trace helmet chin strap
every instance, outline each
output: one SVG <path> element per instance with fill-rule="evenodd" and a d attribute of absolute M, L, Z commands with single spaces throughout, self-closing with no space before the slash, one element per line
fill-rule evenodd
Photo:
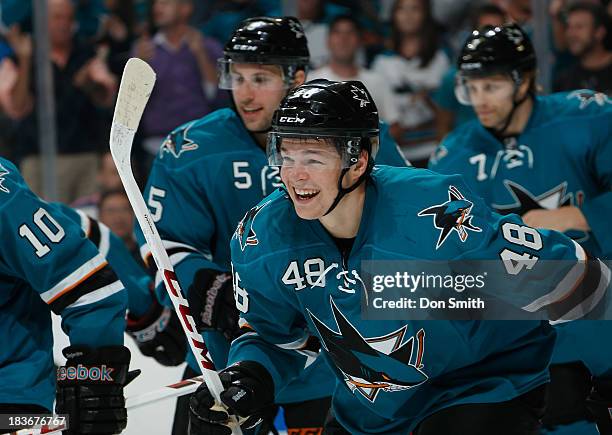
<path fill-rule="evenodd" d="M 351 168 L 343 168 L 341 173 L 338 179 L 338 193 L 335 198 L 331 206 L 324 215 L 325 216 L 332 212 L 344 196 L 356 189 L 359 185 L 363 183 L 367 176 L 367 171 L 362 174 L 359 178 L 353 185 L 346 189 L 342 187 L 342 182 L 345 175 L 349 170 Z"/>

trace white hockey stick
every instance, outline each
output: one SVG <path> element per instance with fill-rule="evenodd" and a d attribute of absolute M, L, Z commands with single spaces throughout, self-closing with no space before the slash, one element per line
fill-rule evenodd
<path fill-rule="evenodd" d="M 197 330 L 190 312 L 188 301 L 184 297 L 171 263 L 134 177 L 131 166 L 131 148 L 137 128 L 155 82 L 155 73 L 147 63 L 137 58 L 130 58 L 126 64 L 121 81 L 110 133 L 110 150 L 130 203 L 149 247 L 153 258 L 161 275 L 194 355 L 208 387 L 216 400 L 217 404 L 221 404 L 220 397 L 223 387 L 202 337 Z M 234 416 L 230 415 L 233 434 L 242 434 Z"/>
<path fill-rule="evenodd" d="M 163 400 L 182 396 L 194 392 L 203 381 L 202 376 L 192 378 L 180 381 L 174 384 L 168 385 L 152 391 L 147 392 L 134 396 L 126 398 L 126 407 L 129 411 Z M 14 433 L 18 435 L 59 434 L 66 427 L 63 425 L 51 425 L 39 428 L 22 429 Z"/>

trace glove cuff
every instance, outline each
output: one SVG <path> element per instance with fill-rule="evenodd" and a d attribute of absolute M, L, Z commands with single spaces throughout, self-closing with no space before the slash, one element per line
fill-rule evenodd
<path fill-rule="evenodd" d="M 107 346 L 97 348 L 93 348 L 83 345 L 72 345 L 63 349 L 63 354 L 67 359 L 65 366 L 59 367 L 57 371 L 57 379 L 58 383 L 62 384 L 74 382 L 82 382 L 103 383 L 125 385 L 127 382 L 128 371 L 131 354 L 129 349 L 123 345 Z"/>
<path fill-rule="evenodd" d="M 238 362 L 224 369 L 219 373 L 222 381 L 226 374 L 233 379 L 237 373 L 239 378 L 250 378 L 256 380 L 258 384 L 258 391 L 262 392 L 266 395 L 262 395 L 261 400 L 261 404 L 263 405 L 274 402 L 274 395 L 275 387 L 273 379 L 268 370 L 261 364 L 259 362 L 246 360 Z"/>

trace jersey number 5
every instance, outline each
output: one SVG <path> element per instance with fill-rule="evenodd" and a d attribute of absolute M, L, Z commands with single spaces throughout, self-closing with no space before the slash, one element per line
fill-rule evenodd
<path fill-rule="evenodd" d="M 33 215 L 33 222 L 49 241 L 53 243 L 58 243 L 65 237 L 65 231 L 51 215 L 43 208 L 39 208 Z M 42 243 L 29 226 L 24 223 L 19 228 L 19 236 L 27 239 L 34 248 L 36 255 L 40 258 L 50 252 L 51 248 L 47 245 Z M 50 224 L 54 227 L 52 228 L 47 224 Z"/>

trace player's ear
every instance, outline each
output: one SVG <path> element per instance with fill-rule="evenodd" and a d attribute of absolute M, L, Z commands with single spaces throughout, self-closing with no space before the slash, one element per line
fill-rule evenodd
<path fill-rule="evenodd" d="M 301 85 L 305 82 L 306 76 L 305 71 L 300 69 L 296 71 L 292 85 L 292 87 L 296 87 Z"/>
<path fill-rule="evenodd" d="M 358 177 L 364 174 L 367 169 L 368 161 L 370 157 L 367 151 L 366 150 L 362 150 L 359 158 L 356 164 L 352 166 L 352 170 L 355 171 L 355 175 Z"/>

